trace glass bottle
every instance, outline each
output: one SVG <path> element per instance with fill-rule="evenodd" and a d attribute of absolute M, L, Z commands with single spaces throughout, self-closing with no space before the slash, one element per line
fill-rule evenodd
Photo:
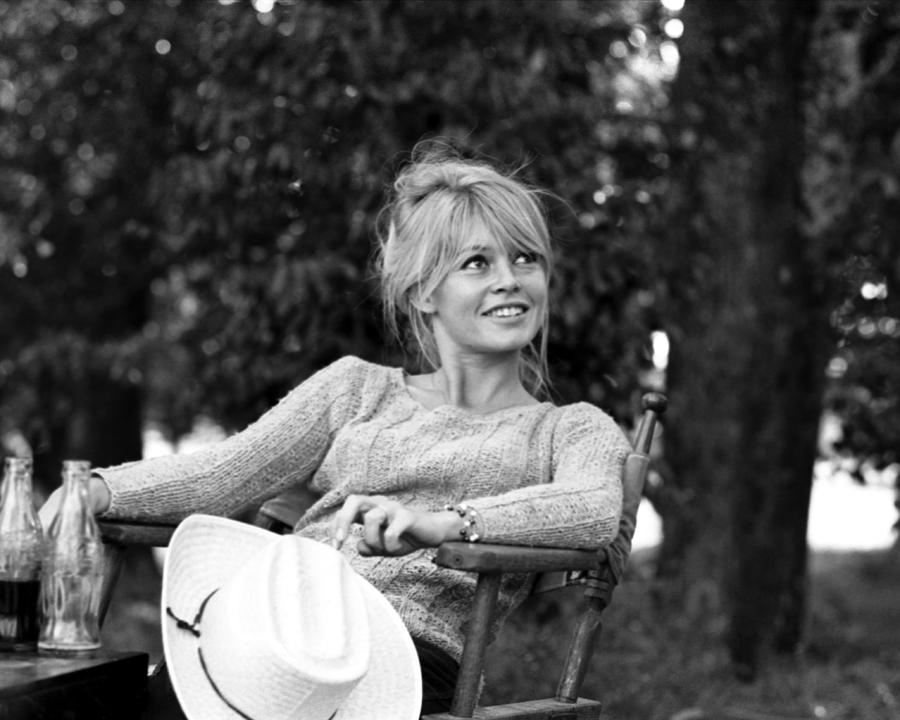
<path fill-rule="evenodd" d="M 38 635 L 38 604 L 42 540 L 41 525 L 32 499 L 32 459 L 11 457 L 5 459 L 3 487 L 0 491 L 0 650 L 34 650 Z"/>
<path fill-rule="evenodd" d="M 75 654 L 95 650 L 100 647 L 99 608 L 103 569 L 103 549 L 99 529 L 89 504 L 88 483 L 91 474 L 89 462 L 81 460 L 65 460 L 63 464 L 63 486 L 59 508 L 47 530 L 41 580 L 41 627 L 38 645 L 39 651 L 63 654 Z"/>

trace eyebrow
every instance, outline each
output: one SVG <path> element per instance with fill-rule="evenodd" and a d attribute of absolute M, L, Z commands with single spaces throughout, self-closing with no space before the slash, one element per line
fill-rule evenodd
<path fill-rule="evenodd" d="M 485 252 L 491 249 L 488 245 L 471 245 L 461 248 L 460 253 L 465 254 L 477 252 Z"/>

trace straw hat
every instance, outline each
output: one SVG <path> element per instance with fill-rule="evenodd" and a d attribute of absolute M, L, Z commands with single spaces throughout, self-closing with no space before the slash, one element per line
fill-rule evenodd
<path fill-rule="evenodd" d="M 325 544 L 294 535 L 281 536 L 240 522 L 204 515 L 192 515 L 182 522 L 172 536 L 163 571 L 162 598 L 163 645 L 172 685 L 188 720 L 280 719 L 337 720 L 418 719 L 421 707 L 421 673 L 412 640 L 397 613 L 383 595 L 353 570 L 341 554 Z"/>

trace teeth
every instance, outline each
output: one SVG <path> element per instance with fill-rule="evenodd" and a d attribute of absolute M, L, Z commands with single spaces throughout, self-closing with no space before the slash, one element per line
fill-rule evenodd
<path fill-rule="evenodd" d="M 520 315 L 525 312 L 523 308 L 519 307 L 502 307 L 489 312 L 488 315 L 502 317 L 510 317 Z"/>

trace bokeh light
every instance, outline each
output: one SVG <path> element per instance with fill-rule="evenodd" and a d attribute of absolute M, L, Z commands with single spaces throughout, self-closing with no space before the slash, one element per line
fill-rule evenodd
<path fill-rule="evenodd" d="M 886 299 L 888 294 L 887 285 L 883 282 L 868 282 L 863 283 L 860 289 L 860 293 L 863 298 L 867 300 L 879 300 Z"/>
<path fill-rule="evenodd" d="M 625 58 L 628 54 L 628 48 L 625 42 L 619 40 L 615 40 L 610 45 L 609 51 L 611 56 L 618 58 Z"/>
<path fill-rule="evenodd" d="M 670 348 L 670 343 L 668 335 L 663 331 L 653 331 L 651 334 L 652 356 L 652 361 L 655 368 L 661 370 L 665 370 L 668 364 Z"/>
<path fill-rule="evenodd" d="M 684 30 L 684 25 L 683 21 L 677 18 L 671 18 L 666 21 L 663 27 L 665 34 L 672 39 L 677 39 L 683 36 Z"/>

